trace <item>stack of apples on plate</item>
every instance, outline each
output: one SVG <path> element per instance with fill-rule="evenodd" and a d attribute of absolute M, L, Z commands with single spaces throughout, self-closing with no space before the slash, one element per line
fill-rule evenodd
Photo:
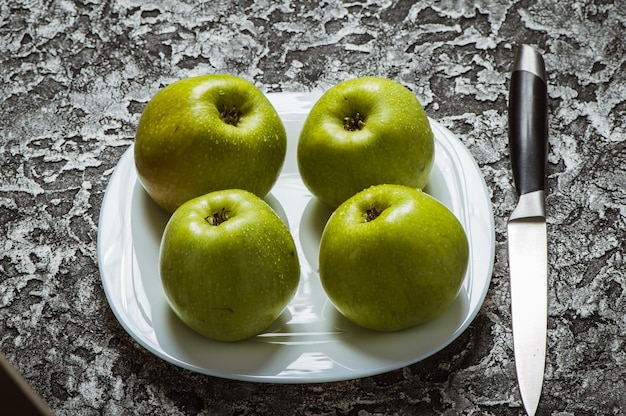
<path fill-rule="evenodd" d="M 135 164 L 139 180 L 154 202 L 171 214 L 161 240 L 159 266 L 164 292 L 171 309 L 185 324 L 206 337 L 220 341 L 239 341 L 261 333 L 277 319 L 296 293 L 300 277 L 299 255 L 289 228 L 263 199 L 277 182 L 286 155 L 287 137 L 281 118 L 263 92 L 243 78 L 225 73 L 180 79 L 159 91 L 148 103 L 139 120 L 134 147 Z M 380 331 L 396 331 L 412 327 L 442 314 L 457 297 L 468 265 L 469 249 L 464 229 L 452 211 L 423 191 L 434 163 L 434 138 L 428 119 L 417 97 L 399 82 L 379 77 L 362 77 L 344 81 L 327 90 L 311 108 L 298 138 L 297 159 L 300 177 L 313 196 L 334 210 L 323 231 L 319 249 L 319 279 L 330 301 L 346 318 L 363 327 Z"/>

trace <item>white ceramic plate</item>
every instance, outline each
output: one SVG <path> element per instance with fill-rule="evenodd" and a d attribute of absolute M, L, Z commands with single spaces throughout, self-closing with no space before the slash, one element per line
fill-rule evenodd
<path fill-rule="evenodd" d="M 297 170 L 296 147 L 299 132 L 309 110 L 320 94 L 277 93 L 268 95 L 284 122 L 288 135 L 287 157 L 280 178 L 266 199 L 288 224 L 297 245 L 302 269 L 299 289 L 286 310 L 266 332 L 248 340 L 235 343 L 221 343 L 204 338 L 186 327 L 171 311 L 164 296 L 158 270 L 158 253 L 160 241 L 168 216 L 154 204 L 138 182 L 134 166 L 132 146 L 122 157 L 112 176 L 103 200 L 99 223 L 98 252 L 102 283 L 112 310 L 124 328 L 137 342 L 156 355 L 174 364 L 197 372 L 226 378 L 251 381 L 281 383 L 325 382 L 357 378 L 386 372 L 415 363 L 443 349 L 463 332 L 475 317 L 485 297 L 491 277 L 494 257 L 494 227 L 489 194 L 479 169 L 467 150 L 452 133 L 431 119 L 436 139 L 436 161 L 426 191 L 448 206 L 463 224 L 470 242 L 470 263 L 460 294 L 449 309 L 434 320 L 407 330 L 391 333 L 381 333 L 362 329 L 343 318 L 327 300 L 316 272 L 319 238 L 330 211 L 312 197 L 301 181 Z"/>

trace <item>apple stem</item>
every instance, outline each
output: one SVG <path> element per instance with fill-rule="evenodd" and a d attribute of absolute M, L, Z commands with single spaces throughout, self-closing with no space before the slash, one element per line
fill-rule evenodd
<path fill-rule="evenodd" d="M 373 207 L 369 209 L 364 213 L 362 215 L 364 222 L 369 222 L 374 220 L 379 216 L 380 216 L 383 211 L 384 210 L 381 210 L 376 207 Z"/>
<path fill-rule="evenodd" d="M 230 109 L 225 105 L 220 113 L 221 119 L 226 123 L 235 126 L 237 126 L 242 116 L 242 112 L 233 105 Z"/>
<path fill-rule="evenodd" d="M 350 116 L 344 117 L 343 122 L 343 126 L 345 130 L 350 131 L 354 131 L 361 130 L 365 125 L 364 119 L 358 111 L 354 116 Z"/>
<path fill-rule="evenodd" d="M 223 208 L 219 211 L 213 212 L 212 214 L 206 217 L 205 218 L 205 219 L 209 224 L 214 226 L 218 226 L 222 223 L 228 220 L 229 218 L 230 211 L 225 208 Z"/>

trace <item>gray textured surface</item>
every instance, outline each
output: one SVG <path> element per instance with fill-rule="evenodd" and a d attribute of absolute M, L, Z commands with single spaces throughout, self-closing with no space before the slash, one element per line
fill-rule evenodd
<path fill-rule="evenodd" d="M 515 201 L 509 169 L 506 109 L 510 66 L 516 46 L 524 41 L 543 52 L 549 73 L 550 116 L 549 193 L 550 274 L 548 351 L 544 389 L 539 415 L 622 415 L 626 406 L 626 292 L 624 257 L 626 234 L 626 82 L 626 7 L 622 1 L 520 1 L 498 0 L 418 2 L 396 1 L 313 2 L 305 1 L 113 1 L 13 1 L 0 2 L 0 348 L 59 415 L 123 414 L 314 415 L 446 414 L 517 415 L 523 413 L 515 378 L 510 323 L 505 223 Z M 265 91 L 304 91 L 325 89 L 339 81 L 362 75 L 381 75 L 398 80 L 415 91 L 433 117 L 458 134 L 478 162 L 491 192 L 496 226 L 495 272 L 484 304 L 472 326 L 444 351 L 410 367 L 370 378 L 318 385 L 272 385 L 237 382 L 194 374 L 160 360 L 135 343 L 114 318 L 101 287 L 96 250 L 97 220 L 106 184 L 121 154 L 132 143 L 136 122 L 145 103 L 162 86 L 180 78 L 208 72 L 231 72 L 248 78 Z"/>

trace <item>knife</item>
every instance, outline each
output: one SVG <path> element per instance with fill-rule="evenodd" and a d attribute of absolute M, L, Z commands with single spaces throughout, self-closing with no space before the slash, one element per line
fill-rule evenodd
<path fill-rule="evenodd" d="M 514 181 L 519 200 L 507 223 L 510 276 L 512 325 L 514 344 L 514 355 L 520 394 L 527 413 L 534 416 L 541 396 L 545 365 L 547 324 L 547 234 L 545 204 L 546 163 L 548 146 L 547 129 L 547 88 L 545 66 L 542 56 L 529 45 L 521 45 L 517 52 L 512 72 L 509 96 L 509 148 Z"/>

